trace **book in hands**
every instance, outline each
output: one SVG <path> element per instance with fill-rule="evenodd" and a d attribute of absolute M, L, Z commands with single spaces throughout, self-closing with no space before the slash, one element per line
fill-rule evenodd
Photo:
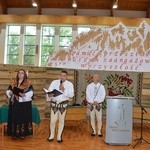
<path fill-rule="evenodd" d="M 16 87 L 14 87 L 12 91 L 14 95 L 19 96 L 21 95 L 18 93 L 23 93 L 23 90 Z"/>
<path fill-rule="evenodd" d="M 52 91 L 46 90 L 48 89 L 43 88 L 43 89 L 46 93 L 47 94 L 53 94 L 53 97 L 59 96 L 59 95 L 63 94 L 63 93 L 55 89 Z"/>

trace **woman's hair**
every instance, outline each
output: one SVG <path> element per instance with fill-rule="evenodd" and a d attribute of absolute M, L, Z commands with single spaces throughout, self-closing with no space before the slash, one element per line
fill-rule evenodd
<path fill-rule="evenodd" d="M 19 80 L 19 76 L 18 75 L 20 71 L 23 71 L 24 73 L 24 77 L 22 82 L 21 85 L 25 82 L 27 81 L 28 77 L 26 71 L 23 69 L 19 69 L 19 70 L 16 77 L 17 84 L 18 86 Z"/>

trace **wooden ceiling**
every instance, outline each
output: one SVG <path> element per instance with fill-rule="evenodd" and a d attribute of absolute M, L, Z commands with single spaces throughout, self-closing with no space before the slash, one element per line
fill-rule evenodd
<path fill-rule="evenodd" d="M 148 11 L 150 8 L 150 0 L 118 0 L 118 10 L 123 10 L 140 11 Z M 76 8 L 81 9 L 112 9 L 112 6 L 115 0 L 76 0 L 78 7 Z M 45 8 L 63 8 L 72 9 L 72 1 L 74 0 L 33 0 L 36 1 L 38 4 L 40 9 Z M 4 13 L 7 13 L 7 9 L 10 8 L 33 8 L 32 4 L 32 0 L 0 0 L 0 5 L 3 10 Z"/>

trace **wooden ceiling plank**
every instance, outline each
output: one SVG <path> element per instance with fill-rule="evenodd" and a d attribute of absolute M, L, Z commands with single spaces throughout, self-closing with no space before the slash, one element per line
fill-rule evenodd
<path fill-rule="evenodd" d="M 7 14 L 7 8 L 6 1 L 4 0 L 0 0 L 0 9 L 2 10 L 2 14 Z"/>
<path fill-rule="evenodd" d="M 119 7 L 117 8 L 120 10 L 125 10 L 142 11 L 147 11 L 148 6 L 150 6 L 150 0 L 119 0 L 118 3 Z M 78 6 L 77 10 L 78 9 L 107 9 L 111 10 L 112 4 L 114 0 L 77 0 Z M 72 0 L 38 0 L 40 3 L 40 7 L 43 8 L 61 8 L 72 9 Z M 8 8 L 32 8 L 31 0 L 4 0 L 2 1 L 7 1 Z M 40 12 L 40 9 L 39 10 Z"/>

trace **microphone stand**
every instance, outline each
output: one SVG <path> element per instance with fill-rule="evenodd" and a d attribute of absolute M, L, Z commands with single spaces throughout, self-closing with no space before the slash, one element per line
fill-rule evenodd
<path fill-rule="evenodd" d="M 144 112 L 147 113 L 146 109 L 142 106 L 140 102 L 134 97 L 132 93 L 130 93 L 135 99 L 139 106 L 140 106 L 141 110 L 141 125 L 140 130 L 141 130 L 140 134 L 140 138 L 135 139 L 134 141 L 137 141 L 135 145 L 132 147 L 135 148 L 140 142 L 141 144 L 143 140 L 144 141 L 149 144 L 150 144 L 150 143 L 143 138 L 143 118 Z"/>
<path fill-rule="evenodd" d="M 150 143 L 143 138 L 143 118 L 144 112 L 147 113 L 146 109 L 138 102 L 138 103 L 141 108 L 141 126 L 140 130 L 141 128 L 140 138 L 134 139 L 136 140 L 133 140 L 138 142 L 132 147 L 135 148 L 140 142 L 141 144 L 143 140 L 144 141 L 149 144 L 150 144 Z M 137 100 L 136 99 L 136 101 L 137 101 Z"/>

